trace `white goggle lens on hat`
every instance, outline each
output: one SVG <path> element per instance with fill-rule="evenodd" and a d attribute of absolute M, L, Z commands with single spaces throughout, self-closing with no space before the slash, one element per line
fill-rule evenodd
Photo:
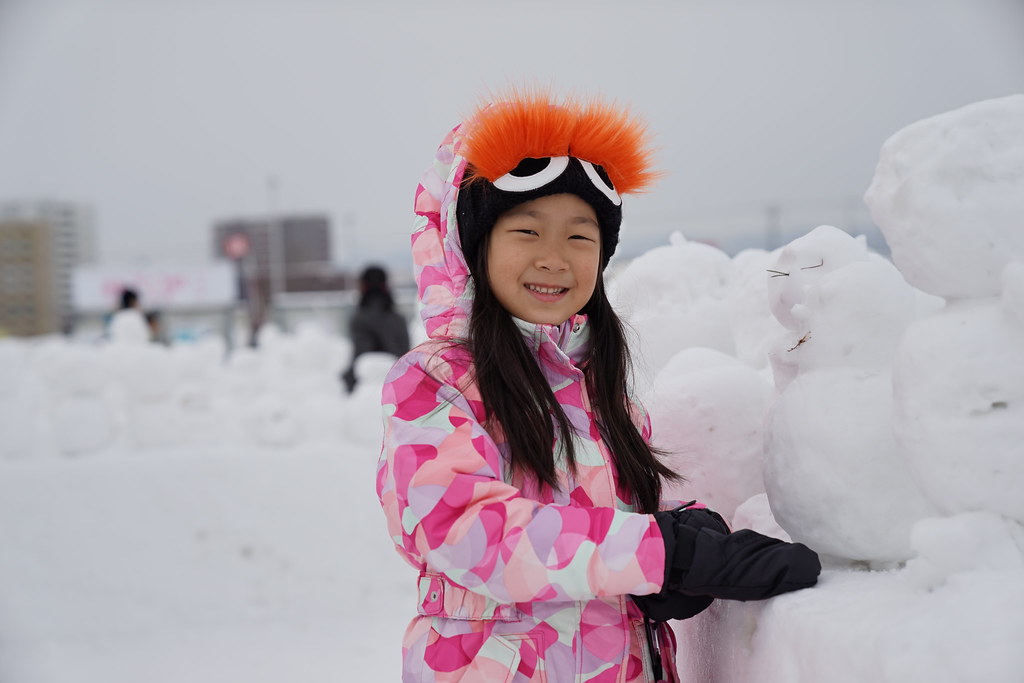
<path fill-rule="evenodd" d="M 596 188 L 600 191 L 616 206 L 621 205 L 621 199 L 618 193 L 608 184 L 603 180 L 592 163 L 585 161 L 579 160 L 585 172 Z"/>
<path fill-rule="evenodd" d="M 511 172 L 495 180 L 493 184 L 496 188 L 508 192 L 524 192 L 537 189 L 554 181 L 568 168 L 570 161 L 569 156 L 547 158 L 547 164 L 536 171 L 526 175 L 515 175 Z M 578 159 L 591 183 L 616 206 L 621 205 L 621 199 L 617 192 L 607 183 L 603 180 L 592 163 Z"/>

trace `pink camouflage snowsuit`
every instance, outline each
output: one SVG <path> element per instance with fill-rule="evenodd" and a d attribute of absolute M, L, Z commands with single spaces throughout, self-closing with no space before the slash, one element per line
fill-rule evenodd
<path fill-rule="evenodd" d="M 510 470 L 499 426 L 484 426 L 485 414 L 467 350 L 451 341 L 465 336 L 473 290 L 455 226 L 455 203 L 466 163 L 459 153 L 461 138 L 457 127 L 444 141 L 416 192 L 417 220 L 412 241 L 419 295 L 429 340 L 398 360 L 382 388 L 385 433 L 376 486 L 398 552 L 419 571 L 417 615 L 408 627 L 403 641 L 403 680 L 409 682 L 653 682 L 641 613 L 627 595 L 656 593 L 662 588 L 666 552 L 654 517 L 633 512 L 593 418 L 582 371 L 576 365 L 588 348 L 586 317 L 577 316 L 558 327 L 516 321 L 576 431 L 576 476 L 568 472 L 558 444 L 555 450 L 561 490 L 541 489 Z M 659 625 L 666 676 L 675 681 L 674 644 L 669 628 Z M 649 439 L 649 421 L 638 416 L 644 437 Z"/>

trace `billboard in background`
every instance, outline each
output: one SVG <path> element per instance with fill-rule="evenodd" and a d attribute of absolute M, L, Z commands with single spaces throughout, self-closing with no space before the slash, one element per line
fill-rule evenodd
<path fill-rule="evenodd" d="M 222 307 L 233 304 L 238 299 L 236 269 L 231 263 L 224 261 L 198 265 L 156 265 L 121 267 L 115 266 L 82 266 L 75 269 L 73 276 L 72 302 L 77 311 L 113 310 L 119 307 L 121 290 L 128 286 L 139 293 L 141 308 L 166 310 Z"/>

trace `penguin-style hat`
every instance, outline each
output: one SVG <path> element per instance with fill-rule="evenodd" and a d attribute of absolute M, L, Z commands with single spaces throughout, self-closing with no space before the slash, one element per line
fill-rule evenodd
<path fill-rule="evenodd" d="M 622 215 L 621 194 L 643 192 L 659 174 L 650 169 L 651 155 L 645 124 L 622 108 L 597 100 L 554 103 L 546 93 L 516 93 L 477 110 L 465 123 L 464 155 L 468 163 L 457 201 L 457 219 L 462 250 L 472 268 L 482 238 L 490 231 L 501 214 L 519 204 L 550 195 L 565 193 L 577 195 L 595 209 L 602 235 L 602 267 L 606 266 L 617 246 Z"/>

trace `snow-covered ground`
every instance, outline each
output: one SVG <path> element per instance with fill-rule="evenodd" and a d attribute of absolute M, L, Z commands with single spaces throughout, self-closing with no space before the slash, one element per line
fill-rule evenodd
<path fill-rule="evenodd" d="M 700 617 L 678 624 L 684 682 L 1024 681 L 1024 229 L 1024 95 L 982 103 L 914 124 L 887 141 L 866 199 L 893 250 L 894 266 L 836 228 L 821 227 L 773 253 L 750 251 L 732 257 L 679 236 L 628 265 L 612 284 L 617 304 L 632 322 L 639 350 L 638 389 L 651 410 L 656 439 L 689 481 L 678 495 L 701 498 L 740 525 L 806 542 L 826 556 L 819 586 L 761 603 L 717 603 Z M 389 359 L 369 357 L 359 366 L 365 381 L 350 398 L 342 396 L 336 374 L 348 359 L 348 344 L 309 327 L 289 336 L 267 330 L 260 351 L 225 352 L 216 340 L 169 348 L 123 344 L 82 348 L 56 339 L 36 344 L 0 340 L 0 681 L 6 683 L 398 680 L 400 634 L 413 613 L 413 573 L 392 550 L 373 491 L 380 427 L 377 392 Z"/>

